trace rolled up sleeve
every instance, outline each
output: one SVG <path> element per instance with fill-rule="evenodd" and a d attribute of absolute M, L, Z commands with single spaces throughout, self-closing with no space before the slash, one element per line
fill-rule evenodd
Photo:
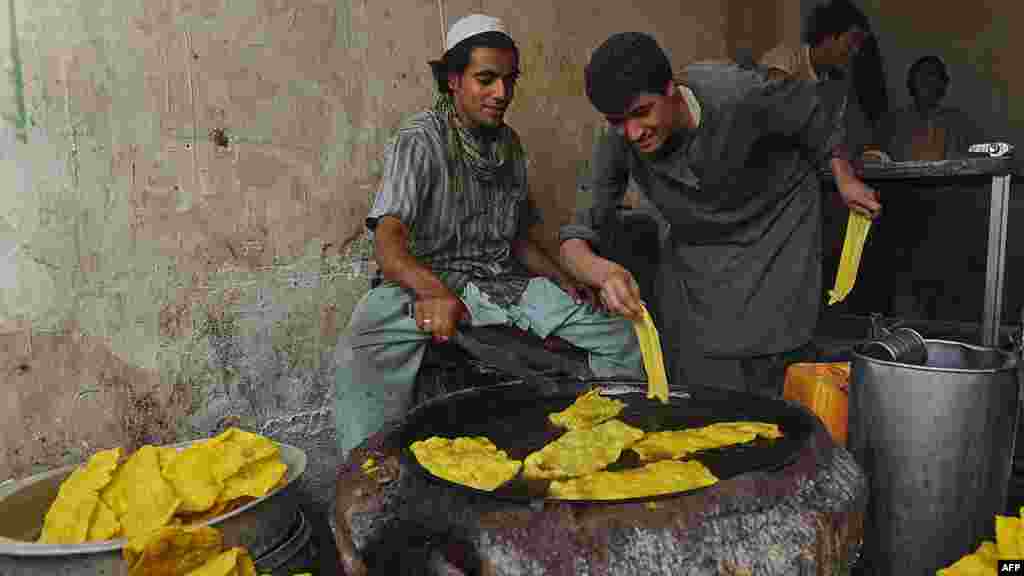
<path fill-rule="evenodd" d="M 583 239 L 594 245 L 600 236 L 602 224 L 614 215 L 617 206 L 625 195 L 629 174 L 628 164 L 629 158 L 628 143 L 612 130 L 606 130 L 595 146 L 592 165 L 591 186 L 593 201 L 591 206 L 577 209 L 572 223 L 564 225 L 559 229 L 559 239 L 560 243 L 573 239 Z"/>

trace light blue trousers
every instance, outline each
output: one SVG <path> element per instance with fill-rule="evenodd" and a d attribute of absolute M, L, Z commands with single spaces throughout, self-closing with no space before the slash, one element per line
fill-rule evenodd
<path fill-rule="evenodd" d="M 409 292 L 394 284 L 385 284 L 369 291 L 356 305 L 348 328 L 339 340 L 335 354 L 337 362 L 334 411 L 338 441 L 343 456 L 389 421 L 399 418 L 411 408 L 415 381 L 430 335 L 418 328 L 414 319 L 408 316 L 406 306 L 414 299 Z M 518 304 L 505 308 L 495 305 L 471 283 L 460 296 L 470 312 L 472 325 L 513 325 L 544 338 L 553 334 L 587 351 L 591 370 L 599 377 L 645 378 L 641 353 L 632 322 L 623 318 L 589 310 L 585 304 L 578 304 L 554 283 L 545 278 L 534 278 L 529 283 Z"/>

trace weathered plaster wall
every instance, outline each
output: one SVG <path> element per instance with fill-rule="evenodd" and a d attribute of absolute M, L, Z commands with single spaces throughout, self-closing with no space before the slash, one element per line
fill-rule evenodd
<path fill-rule="evenodd" d="M 235 422 L 308 448 L 312 460 L 307 485 L 315 498 L 325 498 L 336 460 L 331 412 L 332 349 L 367 281 L 362 221 L 376 182 L 382 146 L 403 116 L 431 102 L 427 60 L 439 54 L 446 25 L 472 9 L 505 17 L 521 46 L 524 75 L 510 119 L 531 152 L 533 193 L 547 220 L 537 237 L 553 247 L 554 232 L 578 201 L 577 185 L 601 122 L 582 95 L 582 69 L 590 50 L 614 30 L 639 29 L 656 33 L 678 66 L 694 58 L 721 57 L 726 53 L 726 11 L 721 3 L 589 3 L 405 0 L 396 3 L 359 0 L 52 0 L 2 0 L 0 47 L 7 77 L 0 85 L 0 389 L 0 481 L 79 459 L 98 447 L 187 439 Z"/>
<path fill-rule="evenodd" d="M 730 56 L 745 55 L 757 60 L 767 51 L 783 41 L 792 44 L 800 43 L 801 22 L 801 4 L 799 0 L 764 0 L 757 2 L 744 2 L 737 0 L 726 2 L 727 30 L 727 49 Z"/>
<path fill-rule="evenodd" d="M 78 459 L 93 448 L 119 443 L 164 442 L 210 432 L 234 421 L 312 450 L 311 481 L 332 468 L 333 432 L 329 410 L 330 352 L 355 300 L 366 286 L 360 220 L 370 195 L 381 145 L 404 111 L 429 91 L 413 55 L 438 43 L 436 29 L 403 31 L 408 56 L 396 52 L 394 38 L 366 31 L 386 24 L 391 15 L 370 5 L 327 2 L 25 2 L 15 0 L 2 25 L 10 82 L 3 82 L 4 137 L 0 155 L 0 214 L 9 238 L 0 303 L 0 362 L 4 395 L 0 479 Z M 405 11 L 419 22 L 437 12 L 413 3 Z"/>

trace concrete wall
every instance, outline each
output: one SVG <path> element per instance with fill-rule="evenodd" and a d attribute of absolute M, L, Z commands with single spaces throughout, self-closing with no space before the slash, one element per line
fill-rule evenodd
<path fill-rule="evenodd" d="M 562 3 L 539 0 L 516 2 L 445 0 L 370 2 L 363 0 L 52 0 L 3 0 L 0 12 L 0 59 L 9 75 L 0 85 L 0 393 L 0 481 L 76 461 L 97 448 L 188 439 L 236 423 L 306 448 L 312 457 L 307 486 L 315 498 L 326 498 L 336 459 L 331 411 L 332 349 L 368 279 L 362 221 L 379 175 L 381 147 L 402 118 L 432 101 L 426 61 L 440 53 L 444 28 L 468 10 L 504 16 L 520 44 L 524 76 L 509 121 L 521 132 L 531 157 L 533 192 L 546 220 L 537 237 L 553 247 L 554 232 L 578 202 L 577 185 L 602 122 L 582 95 L 582 68 L 591 49 L 613 31 L 650 30 L 664 43 L 675 63 L 726 55 L 730 12 L 723 2 Z M 771 44 L 783 31 L 773 23 L 759 30 L 759 45 Z"/>
<path fill-rule="evenodd" d="M 800 12 L 802 5 L 799 1 L 781 0 L 766 0 L 755 2 L 743 2 L 734 0 L 726 4 L 726 14 L 728 26 L 727 41 L 728 54 L 732 56 L 747 55 L 756 60 L 767 51 L 783 41 L 794 44 L 799 42 L 802 20 Z"/>

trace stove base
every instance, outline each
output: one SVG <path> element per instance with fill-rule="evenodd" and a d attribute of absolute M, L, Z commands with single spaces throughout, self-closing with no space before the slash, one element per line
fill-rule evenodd
<path fill-rule="evenodd" d="M 337 537 L 341 557 L 348 574 L 437 574 L 447 576 L 478 574 L 491 576 L 586 575 L 632 576 L 698 574 L 847 574 L 859 553 L 867 495 L 865 477 L 848 452 L 834 444 L 820 423 L 795 462 L 777 471 L 760 471 L 725 480 L 711 488 L 684 496 L 643 503 L 590 505 L 553 503 L 522 505 L 449 489 L 402 468 L 398 458 L 399 423 L 366 440 L 341 467 L 336 505 Z M 380 466 L 371 478 L 360 466 L 371 455 Z"/>

